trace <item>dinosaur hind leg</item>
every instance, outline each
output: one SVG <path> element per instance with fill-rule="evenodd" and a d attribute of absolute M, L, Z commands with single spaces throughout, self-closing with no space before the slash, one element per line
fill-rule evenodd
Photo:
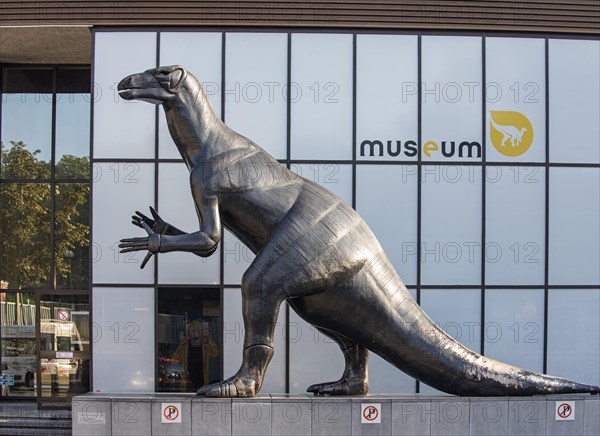
<path fill-rule="evenodd" d="M 269 281 L 264 273 L 263 259 L 268 255 L 263 253 L 258 255 L 254 262 L 244 274 L 242 280 L 242 306 L 245 330 L 243 358 L 241 367 L 236 374 L 223 381 L 203 386 L 197 391 L 197 395 L 212 397 L 253 397 L 258 393 L 262 384 L 267 367 L 273 355 L 275 328 L 280 306 L 285 298 L 285 291 L 275 283 L 269 286 Z"/>
<path fill-rule="evenodd" d="M 320 332 L 333 339 L 340 347 L 344 356 L 346 364 L 344 372 L 341 378 L 337 381 L 315 384 L 310 386 L 306 391 L 317 394 L 336 395 L 366 395 L 368 391 L 368 371 L 367 367 L 368 361 L 368 350 L 359 344 L 341 335 L 329 330 L 318 328 Z"/>

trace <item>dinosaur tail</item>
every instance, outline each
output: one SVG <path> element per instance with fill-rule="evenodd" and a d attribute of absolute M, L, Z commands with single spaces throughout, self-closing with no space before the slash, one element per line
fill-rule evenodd
<path fill-rule="evenodd" d="M 378 325 L 379 340 L 374 340 L 369 344 L 368 348 L 411 376 L 439 390 L 455 395 L 486 396 L 505 395 L 518 396 L 542 394 L 585 393 L 600 394 L 600 387 L 578 383 L 570 380 L 534 372 L 500 362 L 481 355 L 467 348 L 440 329 L 426 314 L 410 295 L 393 269 L 388 263 L 391 270 L 386 277 L 379 274 L 379 279 L 372 275 L 369 280 L 373 286 L 373 281 L 380 282 L 376 292 L 384 294 L 392 304 L 380 314 Z M 387 268 L 379 268 L 380 273 Z"/>
<path fill-rule="evenodd" d="M 502 127 L 504 127 L 499 125 L 494 121 L 494 120 L 492 116 L 490 116 L 490 122 L 494 128 L 495 129 L 499 132 L 503 132 L 504 131 Z"/>

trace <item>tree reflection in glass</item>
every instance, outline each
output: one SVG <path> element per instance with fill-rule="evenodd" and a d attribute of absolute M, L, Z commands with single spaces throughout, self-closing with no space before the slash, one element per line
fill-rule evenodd
<path fill-rule="evenodd" d="M 39 150 L 30 151 L 25 143 L 12 141 L 8 147 L 1 143 L 0 150 L 1 171 L 5 179 L 22 180 L 24 182 L 4 183 L 0 184 L 0 280 L 6 282 L 9 289 L 20 289 L 54 286 L 51 268 L 51 183 L 31 183 L 24 181 L 32 178 L 50 179 L 49 163 L 41 159 Z M 87 288 L 88 278 L 87 257 L 89 242 L 88 238 L 89 228 L 88 208 L 89 184 L 55 184 L 55 268 L 58 281 L 70 287 Z M 86 177 L 88 173 L 89 161 L 88 157 L 63 156 L 56 167 Z M 80 254 L 86 265 L 77 278 L 72 275 L 73 258 L 63 255 L 69 251 Z"/>

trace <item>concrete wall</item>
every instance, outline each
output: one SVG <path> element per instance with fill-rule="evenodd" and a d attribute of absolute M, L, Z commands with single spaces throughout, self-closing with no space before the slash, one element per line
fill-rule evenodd
<path fill-rule="evenodd" d="M 189 394 L 160 394 L 137 396 L 129 395 L 87 394 L 73 399 L 73 435 L 259 435 L 499 435 L 600 435 L 600 396 L 576 395 L 521 397 L 497 397 L 493 398 L 413 395 L 406 396 L 372 395 L 364 397 L 319 397 L 303 395 L 263 395 L 250 399 L 208 399 Z M 557 407 L 565 418 L 557 417 Z"/>

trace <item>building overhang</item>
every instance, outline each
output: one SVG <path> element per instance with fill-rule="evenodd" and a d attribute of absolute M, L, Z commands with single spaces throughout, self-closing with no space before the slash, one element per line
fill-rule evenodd
<path fill-rule="evenodd" d="M 0 31 L 0 63 L 37 64 L 90 64 L 92 40 L 90 27 L 86 26 L 1 26 Z"/>

